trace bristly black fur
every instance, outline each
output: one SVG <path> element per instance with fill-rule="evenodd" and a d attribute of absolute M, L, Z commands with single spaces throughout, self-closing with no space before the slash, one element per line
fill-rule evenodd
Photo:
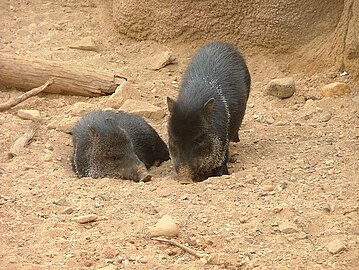
<path fill-rule="evenodd" d="M 169 159 L 169 154 L 167 146 L 154 129 L 141 117 L 123 112 L 97 111 L 88 114 L 81 118 L 75 126 L 73 130 L 73 141 L 74 151 L 72 159 L 72 167 L 79 177 L 89 176 L 94 177 L 102 177 L 106 176 L 119 177 L 132 175 L 137 173 L 138 166 L 143 163 L 147 169 L 154 165 L 158 165 L 162 162 Z"/>
<path fill-rule="evenodd" d="M 177 101 L 168 100 L 170 113 L 171 113 L 168 124 L 169 140 L 170 151 L 175 163 L 175 167 L 179 172 L 183 166 L 189 167 L 193 178 L 206 178 L 215 174 L 227 171 L 225 163 L 228 149 L 228 141 L 239 141 L 238 131 L 243 119 L 249 94 L 251 81 L 249 71 L 243 58 L 236 48 L 229 44 L 221 42 L 213 42 L 202 47 L 192 58 L 183 77 Z M 200 140 L 205 141 L 208 145 L 196 149 L 196 145 L 201 144 Z M 202 162 L 198 159 L 213 159 L 213 162 Z M 209 155 L 208 148 L 222 153 L 213 152 Z M 206 107 L 207 102 L 214 99 L 212 103 Z M 201 167 L 205 163 L 207 167 Z"/>

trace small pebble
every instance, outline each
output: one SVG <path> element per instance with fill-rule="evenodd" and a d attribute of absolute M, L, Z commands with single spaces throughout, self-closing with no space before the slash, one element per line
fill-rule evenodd
<path fill-rule="evenodd" d="M 269 192 L 274 190 L 274 189 L 273 185 L 264 185 L 262 188 L 263 191 L 265 191 Z"/>
<path fill-rule="evenodd" d="M 186 194 L 182 196 L 181 199 L 182 200 L 187 200 L 188 198 L 187 194 Z"/>
<path fill-rule="evenodd" d="M 279 224 L 279 230 L 283 233 L 287 234 L 296 233 L 298 230 L 296 224 L 289 222 L 284 222 Z"/>
<path fill-rule="evenodd" d="M 82 50 L 93 51 L 97 51 L 97 48 L 96 43 L 92 37 L 90 36 L 86 37 L 85 37 L 73 44 L 69 46 L 69 48 L 74 49 Z"/>
<path fill-rule="evenodd" d="M 359 104 L 359 95 L 358 95 L 354 97 L 353 97 L 352 101 L 357 104 Z"/>
<path fill-rule="evenodd" d="M 52 161 L 52 154 L 46 154 L 39 159 L 44 162 L 48 162 Z"/>
<path fill-rule="evenodd" d="M 97 269 L 101 270 L 114 270 L 119 269 L 114 265 L 110 264 L 110 265 L 100 268 Z"/>
<path fill-rule="evenodd" d="M 324 86 L 321 90 L 321 92 L 324 97 L 330 97 L 341 96 L 345 94 L 350 93 L 350 88 L 347 84 L 339 82 L 335 82 Z"/>
<path fill-rule="evenodd" d="M 70 214 L 75 210 L 71 207 L 68 207 L 64 209 L 61 211 L 61 214 Z"/>
<path fill-rule="evenodd" d="M 330 253 L 335 254 L 342 252 L 342 251 L 346 251 L 347 249 L 343 243 L 338 239 L 336 239 L 329 243 L 328 243 L 326 247 Z"/>
<path fill-rule="evenodd" d="M 164 215 L 155 225 L 149 228 L 150 235 L 151 237 L 164 236 L 173 237 L 177 235 L 178 235 L 179 231 L 178 225 L 175 223 L 171 216 L 167 215 Z"/>
<path fill-rule="evenodd" d="M 283 209 L 283 207 L 279 206 L 277 206 L 273 208 L 273 212 L 277 214 L 278 213 L 280 213 Z"/>
<path fill-rule="evenodd" d="M 76 222 L 81 224 L 91 222 L 97 220 L 98 216 L 94 214 L 88 214 L 90 215 L 86 215 L 73 218 L 72 220 Z"/>
<path fill-rule="evenodd" d="M 95 209 L 96 208 L 100 208 L 101 206 L 101 204 L 99 202 L 95 201 L 94 204 Z"/>
<path fill-rule="evenodd" d="M 279 121 L 274 124 L 277 126 L 284 126 L 288 124 L 288 122 L 284 121 Z"/>
<path fill-rule="evenodd" d="M 331 119 L 332 115 L 330 112 L 326 112 L 322 114 L 319 121 L 322 122 L 327 122 Z"/>
<path fill-rule="evenodd" d="M 267 117 L 265 121 L 266 121 L 267 124 L 272 124 L 276 121 L 271 117 Z"/>
<path fill-rule="evenodd" d="M 66 198 L 63 197 L 53 202 L 55 204 L 60 206 L 64 206 L 66 203 Z"/>
<path fill-rule="evenodd" d="M 55 150 L 54 149 L 51 143 L 50 142 L 46 142 L 45 144 L 45 148 L 51 151 Z"/>
<path fill-rule="evenodd" d="M 137 260 L 137 261 L 141 263 L 145 264 L 149 261 L 144 257 L 142 257 Z"/>
<path fill-rule="evenodd" d="M 253 183 L 257 180 L 256 179 L 252 174 L 249 174 L 245 176 L 244 182 L 247 183 Z"/>
<path fill-rule="evenodd" d="M 32 120 L 34 121 L 39 120 L 41 119 L 40 114 L 41 113 L 37 110 L 25 110 L 19 109 L 17 113 L 20 118 L 27 120 Z"/>

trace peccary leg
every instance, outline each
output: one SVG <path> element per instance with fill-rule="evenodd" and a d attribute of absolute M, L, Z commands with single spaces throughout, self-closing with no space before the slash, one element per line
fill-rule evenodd
<path fill-rule="evenodd" d="M 229 175 L 229 171 L 228 170 L 227 165 L 225 162 L 222 166 L 218 167 L 212 171 L 212 176 L 216 176 Z"/>
<path fill-rule="evenodd" d="M 238 137 L 238 132 L 243 120 L 244 116 L 245 110 L 239 111 L 240 115 L 237 123 L 232 126 L 229 131 L 229 140 L 233 142 L 239 142 L 240 140 L 239 135 Z"/>
<path fill-rule="evenodd" d="M 229 153 L 228 149 L 227 149 L 225 157 L 225 159 L 222 165 L 216 168 L 212 171 L 212 176 L 216 176 L 229 175 L 229 173 L 228 169 L 227 164 Z"/>

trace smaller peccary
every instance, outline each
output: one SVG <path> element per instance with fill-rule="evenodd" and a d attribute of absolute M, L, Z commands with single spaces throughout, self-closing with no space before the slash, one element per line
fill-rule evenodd
<path fill-rule="evenodd" d="M 91 177 L 95 178 L 108 177 L 127 179 L 137 181 L 149 178 L 147 170 L 154 165 L 158 166 L 160 163 L 169 159 L 169 153 L 166 145 L 154 129 L 141 117 L 123 112 L 98 111 L 87 114 L 78 121 L 73 130 L 73 142 L 74 150 L 72 160 L 72 168 L 79 177 Z"/>
<path fill-rule="evenodd" d="M 213 42 L 202 47 L 193 57 L 184 73 L 178 97 L 176 101 L 168 97 L 167 101 L 170 114 L 168 122 L 169 148 L 175 169 L 180 178 L 190 178 L 194 181 L 202 181 L 208 177 L 228 174 L 227 162 L 228 156 L 228 145 L 229 141 L 239 142 L 238 131 L 243 119 L 249 94 L 251 81 L 249 72 L 244 59 L 235 47 L 227 43 Z"/>

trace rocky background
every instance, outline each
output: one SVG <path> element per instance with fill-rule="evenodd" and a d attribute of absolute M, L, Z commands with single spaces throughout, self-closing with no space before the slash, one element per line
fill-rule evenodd
<path fill-rule="evenodd" d="M 0 49 L 4 53 L 117 72 L 129 79 L 112 95 L 93 98 L 42 93 L 0 114 L 0 232 L 0 269 L 303 269 L 359 269 L 359 143 L 359 119 L 358 68 L 358 1 L 326 1 L 325 5 L 316 1 L 277 1 L 275 5 L 256 1 L 238 4 L 228 1 L 219 5 L 209 1 L 156 1 L 144 2 L 131 0 L 123 1 L 71 0 L 54 2 L 41 0 L 0 1 L 1 30 Z M 152 181 L 143 183 L 107 178 L 103 179 L 77 178 L 71 169 L 69 158 L 72 152 L 70 128 L 86 112 L 98 109 L 124 110 L 143 115 L 167 142 L 167 119 L 166 96 L 176 97 L 182 74 L 190 58 L 199 46 L 214 39 L 230 41 L 238 46 L 246 57 L 253 82 L 245 119 L 239 134 L 242 141 L 230 145 L 230 175 L 208 179 L 204 182 L 184 185 L 176 182 L 171 160 L 151 170 Z M 4 83 L 0 87 L 0 103 L 18 96 L 23 92 Z M 28 145 L 20 149 L 12 148 L 16 139 L 34 130 Z M 173 239 L 171 243 L 155 240 L 156 235 L 162 238 Z"/>

